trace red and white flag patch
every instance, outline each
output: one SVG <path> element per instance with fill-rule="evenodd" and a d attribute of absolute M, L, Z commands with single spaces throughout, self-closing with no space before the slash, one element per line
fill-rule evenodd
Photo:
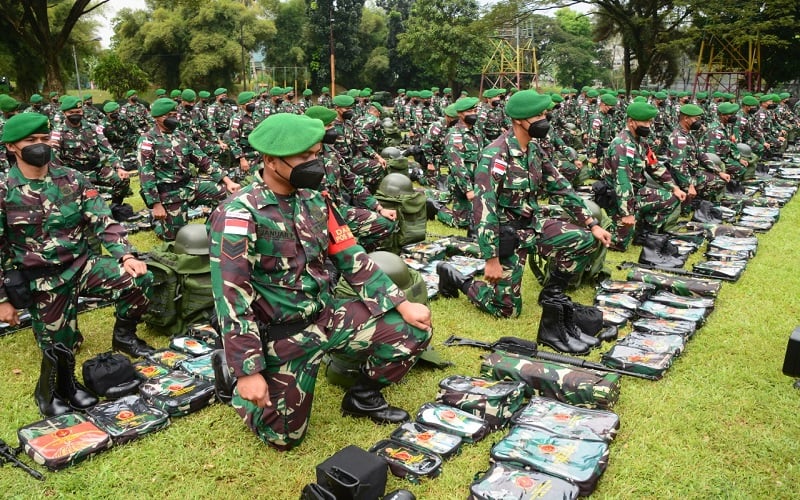
<path fill-rule="evenodd" d="M 245 213 L 229 212 L 226 216 L 223 233 L 227 234 L 242 235 L 247 235 L 249 223 L 251 218 L 249 214 Z"/>
<path fill-rule="evenodd" d="M 507 169 L 508 163 L 498 158 L 494 160 L 492 168 L 492 174 L 504 175 Z"/>

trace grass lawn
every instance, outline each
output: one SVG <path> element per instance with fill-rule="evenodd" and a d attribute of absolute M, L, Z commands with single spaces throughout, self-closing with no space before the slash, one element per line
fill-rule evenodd
<path fill-rule="evenodd" d="M 800 204 L 795 199 L 782 210 L 781 219 L 770 232 L 759 236 L 759 251 L 738 283 L 724 285 L 711 316 L 664 378 L 657 382 L 625 378 L 616 411 L 621 417 L 621 429 L 611 448 L 609 465 L 594 496 L 598 498 L 757 498 L 782 499 L 797 498 L 800 481 L 800 393 L 781 372 L 788 335 L 800 322 L 800 260 L 796 244 L 800 239 Z M 394 428 L 341 416 L 338 410 L 343 391 L 320 376 L 308 437 L 301 447 L 284 454 L 271 449 L 246 430 L 231 408 L 217 403 L 195 414 L 174 419 L 170 427 L 146 438 L 114 448 L 72 468 L 55 473 L 46 472 L 42 483 L 7 465 L 0 469 L 0 495 L 23 498 L 66 497 L 93 498 L 240 498 L 297 499 L 303 486 L 315 479 L 315 465 L 350 443 L 366 448 L 389 435 Z M 534 339 L 541 310 L 535 301 L 540 288 L 529 271 L 523 284 L 524 310 L 520 318 L 498 321 L 477 311 L 464 297 L 433 301 L 434 346 L 456 365 L 443 371 L 418 366 L 402 383 L 385 391 L 389 401 L 413 412 L 436 395 L 438 381 L 450 374 L 478 375 L 481 351 L 467 347 L 444 347 L 439 344 L 451 334 L 491 341 L 504 334 Z M 0 438 L 17 445 L 16 429 L 41 418 L 32 397 L 41 358 L 29 328 L 0 338 Z M 465 445 L 461 454 L 446 462 L 440 477 L 415 486 L 390 476 L 388 491 L 405 486 L 423 499 L 466 499 L 473 475 L 488 468 L 489 450 L 504 434 L 498 431 L 476 445 Z M 81 314 L 78 324 L 87 340 L 78 356 L 78 363 L 110 348 L 113 308 Z M 637 246 L 624 254 L 610 253 L 607 261 L 617 279 L 625 275 L 614 267 L 620 262 L 638 258 Z M 144 327 L 139 333 L 157 347 L 167 347 L 168 338 Z M 131 238 L 142 252 L 157 241 L 151 233 L 136 233 Z M 590 304 L 595 291 L 587 286 L 571 294 L 575 300 Z M 437 223 L 428 227 L 431 233 L 449 232 Z M 599 360 L 599 351 L 594 351 L 589 359 Z"/>

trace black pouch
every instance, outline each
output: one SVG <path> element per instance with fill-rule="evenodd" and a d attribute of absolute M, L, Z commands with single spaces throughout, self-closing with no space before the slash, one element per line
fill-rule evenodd
<path fill-rule="evenodd" d="M 351 498 L 358 500 L 369 500 L 383 497 L 385 492 L 387 479 L 387 465 L 386 461 L 354 445 L 350 445 L 337 452 L 316 467 L 317 484 L 329 486 L 328 478 L 331 470 L 335 468 L 344 471 L 358 480 L 359 485 L 355 494 Z"/>
<path fill-rule="evenodd" d="M 21 270 L 13 269 L 6 272 L 3 284 L 10 303 L 17 309 L 27 309 L 33 305 L 33 296 L 30 287 L 30 282 Z"/>
<path fill-rule="evenodd" d="M 519 245 L 520 241 L 516 230 L 511 226 L 501 224 L 499 232 L 499 243 L 498 256 L 501 258 L 507 258 L 514 254 Z"/>
<path fill-rule="evenodd" d="M 136 392 L 141 382 L 136 375 L 136 371 L 129 359 L 123 354 L 108 352 L 97 355 L 85 361 L 82 367 L 83 380 L 89 390 L 98 395 L 114 399 Z"/>
<path fill-rule="evenodd" d="M 594 195 L 594 201 L 603 209 L 608 210 L 617 206 L 617 199 L 616 192 L 608 186 L 608 184 L 603 180 L 599 180 L 594 182 L 591 186 L 592 191 Z"/>

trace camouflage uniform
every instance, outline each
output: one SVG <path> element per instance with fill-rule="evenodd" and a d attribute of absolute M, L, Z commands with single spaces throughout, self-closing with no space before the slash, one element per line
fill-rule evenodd
<path fill-rule="evenodd" d="M 363 373 L 370 379 L 382 383 L 397 382 L 408 372 L 429 341 L 431 333 L 409 326 L 394 308 L 405 299 L 403 293 L 368 257 L 352 238 L 337 239 L 328 232 L 329 206 L 318 191 L 301 189 L 288 196 L 276 196 L 259 178 L 214 212 L 211 221 L 211 266 L 212 284 L 228 367 L 236 377 L 260 373 L 266 380 L 272 405 L 261 409 L 234 391 L 232 404 L 247 426 L 265 442 L 280 450 L 292 449 L 303 441 L 308 427 L 319 364 L 324 353 L 333 351 L 364 360 Z M 358 295 L 358 299 L 336 299 L 331 296 L 326 258 L 332 261 Z"/>
<path fill-rule="evenodd" d="M 443 171 L 442 167 L 448 165 L 444 155 L 445 151 L 445 142 L 446 136 L 452 125 L 448 126 L 445 125 L 445 120 L 439 120 L 432 123 L 421 140 L 420 145 L 425 155 L 427 162 L 435 167 L 430 171 L 425 164 L 421 167 L 425 169 L 425 184 L 432 186 L 436 186 L 440 184 L 438 181 L 442 178 L 446 183 L 446 178 L 449 171 Z"/>
<path fill-rule="evenodd" d="M 155 126 L 139 138 L 138 149 L 140 166 L 141 194 L 147 207 L 152 208 L 155 203 L 160 202 L 166 211 L 166 219 L 155 226 L 156 234 L 161 238 L 169 241 L 174 240 L 176 232 L 187 223 L 187 214 L 189 207 L 207 204 L 213 206 L 226 197 L 227 191 L 220 183 L 224 176 L 216 163 L 212 162 L 186 134 L 178 130 L 171 133 L 165 133 Z M 196 177 L 192 174 L 191 165 L 195 166 L 200 173 L 212 179 L 208 180 Z"/>
<path fill-rule="evenodd" d="M 479 159 L 483 145 L 483 138 L 475 128 L 468 127 L 464 122 L 459 120 L 455 125 L 451 127 L 445 139 L 445 150 L 450 168 L 449 186 L 453 201 L 453 209 L 441 208 L 437 214 L 437 219 L 448 226 L 460 228 L 472 227 L 472 219 L 473 203 L 466 198 L 466 192 L 473 191 L 474 171 Z"/>
<path fill-rule="evenodd" d="M 216 137 L 202 111 L 196 105 L 192 106 L 179 105 L 177 109 L 179 123 L 178 128 L 191 138 L 207 155 L 213 157 L 219 154 L 220 148 Z"/>
<path fill-rule="evenodd" d="M 598 159 L 598 164 L 602 164 L 602 160 L 608 146 L 618 130 L 612 113 L 603 113 L 598 111 L 589 119 L 589 126 L 587 130 L 586 152 L 588 159 Z"/>
<path fill-rule="evenodd" d="M 746 169 L 740 162 L 741 157 L 736 144 L 732 141 L 734 124 L 728 125 L 717 121 L 710 124 L 707 132 L 703 138 L 703 149 L 707 152 L 714 153 L 720 157 L 726 166 L 725 171 L 735 180 L 742 180 Z"/>
<path fill-rule="evenodd" d="M 137 132 L 142 133 L 152 126 L 153 122 L 145 106 L 137 102 L 133 103 L 128 100 L 120 109 L 120 117 L 128 121 Z"/>
<path fill-rule="evenodd" d="M 475 219 L 481 259 L 499 257 L 504 269 L 504 276 L 494 285 L 473 279 L 466 294 L 479 309 L 498 317 L 520 316 L 522 306 L 521 289 L 523 272 L 528 254 L 534 246 L 539 254 L 552 258 L 557 269 L 571 274 L 583 271 L 596 247 L 593 235 L 584 226 L 592 218 L 581 199 L 574 192 L 570 184 L 544 155 L 536 143 L 529 143 L 527 152 L 523 152 L 513 132 L 506 132 L 484 149 L 475 171 Z M 560 202 L 581 227 L 560 220 L 543 218 L 538 202 L 545 194 Z M 516 231 L 520 243 L 510 256 L 499 256 L 499 240 L 502 226 L 508 226 Z"/>
<path fill-rule="evenodd" d="M 112 194 L 112 203 L 121 204 L 129 192 L 130 181 L 119 177 L 117 170 L 122 168 L 122 163 L 104 134 L 102 126 L 92 124 L 83 119 L 78 127 L 74 127 L 67 123 L 52 131 L 50 143 L 53 148 L 54 164 L 69 167 L 82 172 L 93 185 L 110 187 Z"/>
<path fill-rule="evenodd" d="M 221 139 L 225 132 L 229 129 L 231 119 L 235 111 L 233 107 L 226 103 L 218 99 L 213 103 L 208 106 L 206 114 L 210 129 L 215 134 L 218 139 Z"/>
<path fill-rule="evenodd" d="M 626 128 L 613 139 L 608 149 L 600 175 L 616 194 L 618 203 L 606 211 L 613 222 L 609 231 L 612 235 L 612 244 L 619 249 L 627 249 L 632 237 L 629 227 L 624 226 L 619 222 L 623 217 L 634 215 L 637 223 L 642 229 L 655 231 L 679 216 L 679 200 L 672 192 L 675 184 L 668 170 L 662 165 L 657 163 L 654 153 L 643 144 Z M 654 179 L 668 188 L 647 186 L 645 172 L 649 173 Z"/>
<path fill-rule="evenodd" d="M 479 112 L 478 123 L 482 125 L 482 130 L 485 142 L 487 144 L 493 141 L 508 128 L 506 122 L 506 118 L 502 101 L 497 100 L 493 104 L 484 104 Z"/>
<path fill-rule="evenodd" d="M 248 137 L 257 125 L 252 115 L 244 111 L 240 111 L 232 118 L 230 128 L 225 134 L 223 140 L 228 146 L 234 159 L 231 178 L 237 181 L 249 178 L 256 173 L 258 167 L 261 163 L 261 157 L 260 153 L 251 147 L 248 141 Z M 241 158 L 245 158 L 249 165 L 249 169 L 246 173 L 241 171 L 239 162 Z"/>
<path fill-rule="evenodd" d="M 123 270 L 120 260 L 124 255 L 136 252 L 128 242 L 124 228 L 113 220 L 108 207 L 88 180 L 80 172 L 51 163 L 46 177 L 41 180 L 26 179 L 15 165 L 11 169 L 6 183 L 0 184 L 0 253 L 4 262 L 2 274 L 13 267 L 24 271 L 31 281 L 34 304 L 30 309 L 34 334 L 40 348 L 45 349 L 59 342 L 72 349 L 80 339 L 77 323 L 78 297 L 83 296 L 114 300 L 118 318 L 137 321 L 146 310 L 153 278 L 151 272 L 135 278 Z M 100 256 L 89 251 L 89 236 L 97 237 L 111 256 Z M 5 290 L 0 286 L 0 301 L 6 300 Z"/>
<path fill-rule="evenodd" d="M 352 120 L 340 120 L 336 118 L 333 123 L 338 135 L 334 147 L 350 166 L 353 173 L 361 177 L 365 186 L 374 193 L 387 170 L 377 161 L 378 154 L 369 143 L 367 136 L 358 128 L 354 124 Z"/>
<path fill-rule="evenodd" d="M 105 116 L 100 124 L 104 135 L 117 156 L 122 159 L 123 167 L 130 171 L 138 168 L 138 164 L 135 151 L 137 135 L 136 131 L 128 121 L 121 119 L 118 113 L 113 113 L 114 117 Z"/>
<path fill-rule="evenodd" d="M 85 101 L 84 102 L 82 107 L 84 119 L 95 125 L 100 124 L 104 118 L 104 114 L 96 107 L 92 104 Z"/>
<path fill-rule="evenodd" d="M 362 131 L 366 137 L 369 144 L 373 149 L 379 149 L 384 139 L 384 133 L 381 120 L 371 113 L 367 112 L 360 118 L 356 124 L 356 127 Z"/>
<path fill-rule="evenodd" d="M 671 166 L 670 172 L 676 184 L 683 190 L 688 192 L 689 186 L 694 186 L 697 193 L 698 198 L 709 200 L 717 200 L 725 189 L 726 184 L 719 176 L 719 170 L 700 148 L 698 142 L 692 133 L 678 126 L 669 137 L 669 158 Z"/>
<path fill-rule="evenodd" d="M 323 94 L 319 96 L 317 101 L 319 105 L 331 108 L 333 107 L 332 98 L 329 94 Z"/>

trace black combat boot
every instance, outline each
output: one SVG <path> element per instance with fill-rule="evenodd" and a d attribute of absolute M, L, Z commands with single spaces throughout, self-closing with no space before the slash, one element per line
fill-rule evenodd
<path fill-rule="evenodd" d="M 569 336 L 576 339 L 585 344 L 591 349 L 598 347 L 602 344 L 601 340 L 585 333 L 575 322 L 574 304 L 568 298 L 567 301 L 562 301 L 564 322 L 564 326 Z"/>
<path fill-rule="evenodd" d="M 236 384 L 236 378 L 231 375 L 226 362 L 225 353 L 223 349 L 217 349 L 212 354 L 211 360 L 215 378 L 215 391 L 217 399 L 221 402 L 227 404 L 231 402 L 234 388 Z"/>
<path fill-rule="evenodd" d="M 633 245 L 642 246 L 648 241 L 650 235 L 657 232 L 656 228 L 645 223 L 637 221 L 634 231 L 634 236 L 632 241 Z"/>
<path fill-rule="evenodd" d="M 409 420 L 409 414 L 402 409 L 388 404 L 381 392 L 384 385 L 369 378 L 362 373 L 354 385 L 346 392 L 342 401 L 341 408 L 343 414 L 355 417 L 367 417 L 378 423 L 400 423 Z"/>
<path fill-rule="evenodd" d="M 75 358 L 72 350 L 61 343 L 56 343 L 53 348 L 53 352 L 57 359 L 57 387 L 56 392 L 61 399 L 67 402 L 74 409 L 82 411 L 95 405 L 98 403 L 98 399 L 94 396 L 83 386 L 79 383 L 75 377 Z"/>
<path fill-rule="evenodd" d="M 58 396 L 56 392 L 57 384 L 57 359 L 52 347 L 48 347 L 42 351 L 43 356 L 41 366 L 39 379 L 36 386 L 34 396 L 41 414 L 45 417 L 50 417 L 60 415 L 71 411 L 69 405 Z"/>
<path fill-rule="evenodd" d="M 156 351 L 143 340 L 136 335 L 137 320 L 124 319 L 117 316 L 113 330 L 112 349 L 116 351 L 120 351 L 134 357 L 144 357 Z"/>
<path fill-rule="evenodd" d="M 672 244 L 669 240 L 670 236 L 667 234 L 649 234 L 642 246 L 642 250 L 638 260 L 640 264 L 646 264 L 662 268 L 682 268 L 686 260 L 679 256 L 679 251 L 676 245 Z"/>
<path fill-rule="evenodd" d="M 435 220 L 439 211 L 443 206 L 443 204 L 436 200 L 431 198 L 426 198 L 426 212 L 427 220 L 431 221 Z"/>
<path fill-rule="evenodd" d="M 576 338 L 569 335 L 565 325 L 565 320 L 563 311 L 564 307 L 563 303 L 559 301 L 549 300 L 544 300 L 541 304 L 543 310 L 538 329 L 537 342 L 550 347 L 560 352 L 565 353 L 582 355 L 586 354 L 590 351 L 590 347 Z"/>
<path fill-rule="evenodd" d="M 466 293 L 473 280 L 465 276 L 450 264 L 443 262 L 439 262 L 436 267 L 439 278 L 439 293 L 442 297 L 449 298 L 457 298 L 460 290 Z"/>
<path fill-rule="evenodd" d="M 565 293 L 572 277 L 571 274 L 556 269 L 552 269 L 543 288 L 540 292 L 538 299 L 539 304 L 547 300 L 556 300 L 558 301 L 569 300 Z"/>

